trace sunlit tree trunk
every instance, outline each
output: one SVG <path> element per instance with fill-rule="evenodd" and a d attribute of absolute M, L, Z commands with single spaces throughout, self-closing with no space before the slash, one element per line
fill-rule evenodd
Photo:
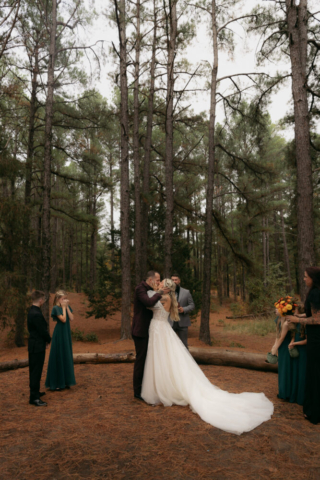
<path fill-rule="evenodd" d="M 312 168 L 310 152 L 310 130 L 308 109 L 307 88 L 307 53 L 308 31 L 308 4 L 307 0 L 300 0 L 299 4 L 290 0 L 286 0 L 286 7 L 292 77 L 292 90 L 294 106 L 295 132 L 295 141 L 297 172 L 297 212 L 298 234 L 298 271 L 301 300 L 305 300 L 306 288 L 303 279 L 305 268 L 309 266 L 315 265 L 315 257 L 313 211 L 313 199 Z"/>
<path fill-rule="evenodd" d="M 214 142 L 216 115 L 216 98 L 217 84 L 218 62 L 218 36 L 216 18 L 216 1 L 212 0 L 212 27 L 213 49 L 213 64 L 211 80 L 210 120 L 209 121 L 209 150 L 207 176 L 206 201 L 205 226 L 204 243 L 203 274 L 202 307 L 199 339 L 208 344 L 211 344 L 210 329 L 209 320 L 210 322 L 210 307 L 211 285 L 212 244 L 213 208 L 214 181 L 215 165 L 215 146 Z"/>

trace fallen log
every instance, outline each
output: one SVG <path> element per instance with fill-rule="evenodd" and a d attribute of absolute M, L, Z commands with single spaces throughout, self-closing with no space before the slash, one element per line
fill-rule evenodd
<path fill-rule="evenodd" d="M 204 348 L 190 347 L 189 351 L 198 364 L 224 366 L 229 366 L 256 370 L 276 372 L 278 371 L 277 365 L 272 365 L 266 362 L 266 355 L 257 353 L 241 352 L 215 348 Z M 84 364 L 127 363 L 133 363 L 135 359 L 135 352 L 126 352 L 124 353 L 109 354 L 95 353 L 82 353 L 73 355 L 74 364 Z M 20 368 L 28 367 L 28 359 L 23 359 L 0 363 L 0 372 Z"/>
<path fill-rule="evenodd" d="M 91 364 L 115 363 L 133 363 L 135 360 L 135 356 L 134 352 L 127 352 L 123 353 L 111 354 L 93 353 L 74 354 L 73 357 L 74 364 L 90 363 Z"/>
<path fill-rule="evenodd" d="M 266 355 L 264 354 L 244 352 L 225 350 L 227 349 L 209 348 L 203 348 L 191 347 L 188 349 L 198 364 L 228 366 L 264 371 L 277 372 L 278 370 L 278 365 L 273 365 L 266 362 Z"/>
<path fill-rule="evenodd" d="M 9 370 L 14 370 L 20 368 L 24 368 L 28 366 L 30 364 L 29 363 L 28 359 L 20 360 L 15 359 L 15 360 L 4 362 L 0 362 L 0 372 L 3 372 Z"/>

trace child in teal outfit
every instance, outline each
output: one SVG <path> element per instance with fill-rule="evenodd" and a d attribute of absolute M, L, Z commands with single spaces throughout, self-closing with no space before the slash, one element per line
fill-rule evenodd
<path fill-rule="evenodd" d="M 67 297 L 63 291 L 58 291 L 55 296 L 51 316 L 57 323 L 53 333 L 46 380 L 45 386 L 53 390 L 60 390 L 67 388 L 76 384 L 74 371 L 71 334 L 70 325 L 70 320 L 73 320 L 74 316 Z"/>
<path fill-rule="evenodd" d="M 287 323 L 284 317 L 278 317 L 275 321 L 277 325 L 277 337 L 280 338 L 281 343 L 278 347 L 278 383 L 279 389 L 278 398 L 302 405 L 303 405 L 305 393 L 306 365 L 306 344 L 307 342 L 304 328 L 297 324 L 294 331 L 288 329 Z M 296 346 L 299 352 L 299 356 L 295 358 L 291 358 L 289 350 Z"/>

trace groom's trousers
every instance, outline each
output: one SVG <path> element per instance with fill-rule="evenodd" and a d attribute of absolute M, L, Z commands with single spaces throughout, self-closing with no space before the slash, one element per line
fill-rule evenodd
<path fill-rule="evenodd" d="M 144 369 L 147 353 L 149 337 L 138 337 L 133 335 L 134 345 L 135 343 L 136 357 L 134 368 L 133 381 L 134 395 L 140 396 L 141 392 Z"/>
<path fill-rule="evenodd" d="M 37 353 L 29 352 L 29 369 L 30 391 L 30 400 L 31 402 L 35 400 L 40 398 L 39 392 L 40 388 L 40 382 L 44 363 L 45 357 L 45 351 Z"/>

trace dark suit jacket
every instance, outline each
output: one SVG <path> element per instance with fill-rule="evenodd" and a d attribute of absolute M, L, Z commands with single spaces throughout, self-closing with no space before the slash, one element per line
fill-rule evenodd
<path fill-rule="evenodd" d="M 51 339 L 47 329 L 47 323 L 41 311 L 40 307 L 32 305 L 28 313 L 27 321 L 27 325 L 29 333 L 28 348 L 29 353 L 39 353 L 46 350 L 46 343 L 50 343 Z"/>
<path fill-rule="evenodd" d="M 148 337 L 149 328 L 153 313 L 152 311 L 147 309 L 147 307 L 153 307 L 161 298 L 161 294 L 156 294 L 150 298 L 148 296 L 147 291 L 153 289 L 144 281 L 137 286 L 135 290 L 134 303 L 134 313 L 132 325 L 132 335 L 139 337 Z"/>

